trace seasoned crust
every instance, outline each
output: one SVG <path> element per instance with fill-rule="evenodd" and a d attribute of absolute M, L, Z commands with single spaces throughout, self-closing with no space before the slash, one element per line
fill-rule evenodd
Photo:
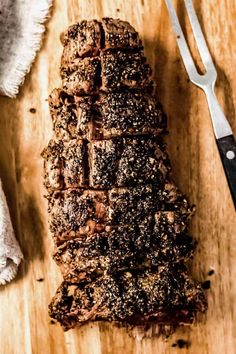
<path fill-rule="evenodd" d="M 101 79 L 102 84 L 101 89 L 107 92 L 126 88 L 133 89 L 137 89 L 141 90 L 151 86 L 152 82 L 150 78 L 151 74 L 151 67 L 147 64 L 146 59 L 142 52 L 132 53 L 134 52 L 126 52 L 119 50 L 115 51 L 117 52 L 108 51 L 101 53 Z"/>
<path fill-rule="evenodd" d="M 91 138 L 92 124 L 93 119 L 94 121 L 94 116 L 92 104 L 92 98 L 89 96 L 73 96 L 69 95 L 61 89 L 54 89 L 51 93 L 49 97 L 49 104 L 53 127 L 56 136 L 58 140 L 68 141 L 74 139 L 84 138 L 89 139 Z"/>
<path fill-rule="evenodd" d="M 87 185 L 86 169 L 85 166 L 86 162 L 85 158 L 86 154 L 86 143 L 82 140 L 71 140 L 68 142 L 64 142 L 61 140 L 55 140 L 51 139 L 47 147 L 43 150 L 42 155 L 44 159 L 44 183 L 46 187 L 49 191 L 58 190 L 65 188 L 83 187 Z"/>
<path fill-rule="evenodd" d="M 105 189 L 115 187 L 135 186 L 147 183 L 160 184 L 167 178 L 170 170 L 170 164 L 163 143 L 155 138 L 137 137 L 133 138 L 119 138 L 107 140 L 87 142 L 83 140 L 71 140 L 67 142 L 52 139 L 42 153 L 44 159 L 45 185 L 49 190 L 57 190 L 65 188 L 91 187 L 98 189 Z"/>
<path fill-rule="evenodd" d="M 167 187 L 163 186 L 158 187 L 150 185 L 142 185 L 132 188 L 116 188 L 106 191 L 75 189 L 63 191 L 54 192 L 48 195 L 49 226 L 52 233 L 55 244 L 61 244 L 63 241 L 75 238 L 87 237 L 92 234 L 103 231 L 111 231 L 114 227 L 128 225 L 132 226 L 139 225 L 144 231 L 149 232 L 150 224 L 154 227 L 155 233 L 173 236 L 185 232 L 192 210 L 187 201 L 179 192 L 175 199 L 172 203 L 165 203 L 168 198 L 167 190 L 169 183 Z"/>
<path fill-rule="evenodd" d="M 97 188 L 110 188 L 114 186 L 122 187 L 125 186 L 134 186 L 147 183 L 152 183 L 159 184 L 167 178 L 170 168 L 169 161 L 164 149 L 161 145 L 161 142 L 151 138 L 139 137 L 135 138 L 123 138 L 108 140 L 90 142 L 88 145 L 88 149 L 90 172 L 90 186 Z"/>
<path fill-rule="evenodd" d="M 183 233 L 177 235 L 171 232 L 160 233 L 150 224 L 144 225 L 129 225 L 116 227 L 112 228 L 108 231 L 101 232 L 70 240 L 57 247 L 54 254 L 54 258 L 61 269 L 64 280 L 68 281 L 72 283 L 87 282 L 91 281 L 97 277 L 106 274 L 113 274 L 134 269 L 140 270 L 156 267 L 164 264 L 185 262 L 192 257 L 196 244 L 191 237 Z"/>
<path fill-rule="evenodd" d="M 158 135 L 166 131 L 166 116 L 163 111 L 161 106 L 152 96 L 138 92 L 132 92 L 126 91 L 101 94 L 97 97 L 85 96 L 73 96 L 60 89 L 54 89 L 49 97 L 49 105 L 55 134 L 58 139 L 66 141 L 79 138 L 79 139 L 98 140 L 121 136 L 147 135 L 151 134 Z"/>
<path fill-rule="evenodd" d="M 69 66 L 76 59 L 80 57 L 91 56 L 95 56 L 99 55 L 100 50 L 114 49 L 118 48 L 129 49 L 137 49 L 142 48 L 142 44 L 138 34 L 132 26 L 127 22 L 119 19 L 103 18 L 101 23 L 95 20 L 84 20 L 72 25 L 67 29 L 63 35 L 62 41 L 64 48 L 62 56 L 62 66 Z"/>
<path fill-rule="evenodd" d="M 64 240 L 66 240 L 80 236 L 81 237 L 86 236 L 92 233 L 104 230 L 108 219 L 108 208 L 109 206 L 107 192 L 105 191 L 97 191 L 77 189 L 79 190 L 70 189 L 72 190 L 67 190 L 53 193 L 48 195 L 49 226 L 56 244 L 60 243 Z"/>
<path fill-rule="evenodd" d="M 70 94 L 94 94 L 100 89 L 106 91 L 112 91 L 123 87 L 136 88 L 140 89 L 151 86 L 150 76 L 151 70 L 141 50 L 141 42 L 137 33 L 130 24 L 124 21 L 104 18 L 101 24 L 95 20 L 91 21 L 86 21 L 70 26 L 63 39 L 64 48 L 61 60 L 61 73 L 63 88 Z M 139 49 L 135 52 L 125 50 L 134 48 Z M 101 47 L 106 50 L 100 51 Z"/>
<path fill-rule="evenodd" d="M 166 116 L 163 111 L 161 106 L 155 99 L 155 98 L 142 92 L 131 92 L 125 89 L 124 91 L 114 92 L 101 95 L 99 100 L 97 102 L 98 109 L 100 116 L 100 122 L 98 118 L 94 135 L 95 139 L 103 139 L 120 136 L 139 135 L 139 134 L 146 135 L 150 134 L 157 135 L 166 131 Z"/>
<path fill-rule="evenodd" d="M 92 94 L 97 93 L 100 86 L 101 79 L 100 76 L 101 70 L 100 65 L 100 57 L 94 57 L 90 58 L 86 57 L 87 58 L 77 59 L 69 66 L 63 66 L 62 62 L 61 70 L 62 84 L 63 88 L 68 94 L 75 95 L 81 95 Z"/>
<path fill-rule="evenodd" d="M 142 52 L 133 53 L 119 50 L 115 52 L 111 51 L 102 52 L 99 57 L 92 57 L 78 58 L 74 60 L 69 65 L 65 65 L 63 60 L 61 64 L 61 73 L 63 89 L 69 94 L 74 95 L 89 95 L 97 93 L 100 90 L 107 92 L 123 89 L 144 89 L 150 91 L 152 86 L 151 75 L 151 70 Z"/>
<path fill-rule="evenodd" d="M 104 45 L 105 49 L 117 48 L 132 49 L 138 48 L 142 48 L 142 43 L 137 32 L 135 30 L 128 22 L 118 19 L 114 19 L 106 17 L 102 19 L 102 25 L 104 33 Z"/>
<path fill-rule="evenodd" d="M 81 21 L 81 22 L 71 25 L 63 35 L 63 39 L 64 51 L 62 57 L 62 61 L 66 63 L 70 62 L 74 59 L 78 57 L 89 56 L 96 56 L 101 48 L 101 25 L 99 21 L 93 20 L 88 21 L 86 20 Z"/>
<path fill-rule="evenodd" d="M 203 292 L 200 285 L 190 279 L 182 265 L 179 267 L 168 266 L 160 266 L 157 271 L 153 272 L 149 270 L 137 272 L 137 271 L 124 272 L 118 275 L 107 275 L 97 278 L 94 282 L 77 285 L 73 285 L 65 282 L 60 286 L 49 307 L 50 316 L 60 322 L 65 330 L 84 324 L 88 321 L 104 320 L 108 321 L 112 320 L 135 324 L 136 325 L 145 323 L 151 321 L 173 325 L 180 323 L 188 323 L 193 321 L 197 310 L 204 312 L 207 306 Z"/>
<path fill-rule="evenodd" d="M 180 222 L 179 229 L 184 230 L 181 226 L 184 223 L 186 227 L 189 217 L 193 214 L 193 208 L 188 202 L 184 195 L 182 195 L 175 185 L 171 182 L 166 180 L 166 181 L 158 186 L 154 185 L 140 185 L 135 187 L 123 188 L 113 188 L 108 191 L 109 205 L 109 220 L 112 220 L 112 224 L 117 224 L 142 223 L 144 219 L 152 218 L 156 213 L 155 220 L 158 225 L 159 218 L 161 222 L 163 218 L 168 212 L 171 216 L 163 219 L 166 225 L 166 219 L 171 221 L 174 226 L 176 222 Z M 174 218 L 171 213 L 174 212 Z"/>
<path fill-rule="evenodd" d="M 122 188 L 113 188 L 109 190 L 96 190 L 70 189 L 63 191 L 56 191 L 48 195 L 49 227 L 57 244 L 63 241 L 86 234 L 90 234 L 99 231 L 104 231 L 106 227 L 121 225 L 134 225 L 141 224 L 145 226 L 146 222 L 155 222 L 155 227 L 158 228 L 158 232 L 167 232 L 167 227 L 171 232 L 178 233 L 183 232 L 193 211 L 186 199 L 176 188 L 171 182 L 166 182 L 160 186 L 150 185 L 140 185 L 136 187 Z"/>
<path fill-rule="evenodd" d="M 63 149 L 63 145 L 62 141 L 54 142 L 56 141 L 50 140 L 48 146 L 42 151 L 41 155 L 44 159 L 44 184 L 46 188 L 49 188 L 53 190 L 62 189 L 63 187 L 63 180 L 62 176 L 63 162 L 61 158 L 61 156 Z"/>

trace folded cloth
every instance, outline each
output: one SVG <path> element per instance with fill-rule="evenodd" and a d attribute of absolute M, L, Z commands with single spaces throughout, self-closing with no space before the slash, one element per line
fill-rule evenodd
<path fill-rule="evenodd" d="M 1 93 L 10 97 L 15 97 L 19 90 L 19 86 L 23 81 L 25 76 L 29 71 L 31 65 L 36 56 L 36 52 L 40 47 L 43 33 L 45 29 L 43 25 L 48 16 L 52 0 L 0 0 L 0 45 L 1 49 L 0 54 L 0 91 Z"/>
<path fill-rule="evenodd" d="M 31 64 L 35 58 L 37 50 L 41 47 L 42 35 L 45 29 L 43 24 L 48 16 L 52 0 L 0 0 L 0 89 L 0 93 L 10 97 L 15 97 L 18 92 L 20 84 L 24 81 L 25 74 L 29 72 Z M 6 200 L 0 180 L 0 285 L 10 281 L 15 277 L 19 265 L 23 257 L 18 243 L 15 238 L 14 233 Z"/>
<path fill-rule="evenodd" d="M 11 281 L 15 276 L 17 272 L 18 266 L 22 260 L 23 256 L 18 243 L 15 237 L 11 221 L 6 199 L 2 188 L 2 184 L 0 180 L 0 285 L 3 285 L 7 282 Z"/>

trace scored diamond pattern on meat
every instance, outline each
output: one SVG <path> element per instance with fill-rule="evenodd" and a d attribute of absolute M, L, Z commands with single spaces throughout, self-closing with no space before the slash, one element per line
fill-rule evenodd
<path fill-rule="evenodd" d="M 81 22 L 70 26 L 63 36 L 63 52 L 61 62 L 62 88 L 54 89 L 49 97 L 50 112 L 53 124 L 54 135 L 42 153 L 44 160 L 44 183 L 47 190 L 49 225 L 55 247 L 54 258 L 61 270 L 64 279 L 49 307 L 50 316 L 59 321 L 65 330 L 95 320 L 113 320 L 128 324 L 140 325 L 154 322 L 160 325 L 166 324 L 175 326 L 180 323 L 190 323 L 194 320 L 196 312 L 206 310 L 206 301 L 200 284 L 192 280 L 188 273 L 187 263 L 192 257 L 197 244 L 188 233 L 188 221 L 194 209 L 171 180 L 171 167 L 163 137 L 166 132 L 166 116 L 160 104 L 152 94 L 151 70 L 143 53 L 142 43 L 137 33 L 130 24 L 124 21 L 105 18 L 100 22 L 94 20 Z"/>

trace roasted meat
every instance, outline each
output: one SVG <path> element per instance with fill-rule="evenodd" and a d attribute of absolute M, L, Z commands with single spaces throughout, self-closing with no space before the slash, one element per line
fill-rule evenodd
<path fill-rule="evenodd" d="M 45 186 L 50 190 L 56 190 L 60 189 L 69 188 L 82 187 L 87 185 L 85 162 L 86 163 L 85 155 L 86 147 L 86 143 L 82 140 L 71 140 L 68 142 L 64 142 L 61 140 L 50 140 L 48 147 L 44 149 L 42 155 L 45 159 Z"/>
<path fill-rule="evenodd" d="M 206 310 L 206 301 L 203 293 L 201 287 L 190 279 L 186 272 L 184 267 L 160 266 L 157 270 L 153 272 L 149 270 L 141 271 L 126 271 L 121 274 L 113 275 L 106 275 L 97 278 L 94 282 L 78 284 L 71 284 L 67 282 L 62 283 L 52 301 L 49 307 L 49 312 L 52 317 L 61 323 L 65 330 L 72 328 L 76 325 L 80 325 L 89 321 L 102 320 L 108 320 L 119 321 L 137 325 L 144 324 L 151 322 L 175 325 L 179 323 L 189 323 L 193 321 L 195 314 L 197 310 L 202 311 Z"/>
<path fill-rule="evenodd" d="M 189 261 L 192 256 L 196 244 L 191 237 L 183 233 L 176 234 L 170 231 L 160 233 L 159 228 L 154 226 L 147 222 L 139 226 L 130 226 L 132 225 L 114 227 L 107 231 L 100 232 L 67 241 L 56 248 L 54 255 L 55 260 L 61 269 L 64 279 L 71 283 L 78 283 L 91 281 L 104 274 L 116 274 L 125 270 L 128 271 L 132 269 L 145 269 L 156 268 L 161 265 L 171 262 L 171 264 Z"/>
<path fill-rule="evenodd" d="M 49 226 L 55 243 L 59 244 L 64 241 L 74 238 L 81 238 L 81 235 L 89 235 L 95 232 L 110 229 L 115 226 L 130 225 L 145 225 L 149 221 L 162 232 L 165 228 L 172 229 L 171 232 L 178 233 L 186 229 L 189 217 L 192 213 L 192 209 L 181 194 L 173 200 L 167 204 L 170 194 L 168 193 L 171 185 L 172 184 L 168 183 L 164 186 L 143 185 L 131 188 L 113 188 L 109 190 L 101 190 L 71 189 L 59 191 L 55 191 L 48 194 Z"/>
<path fill-rule="evenodd" d="M 190 279 L 188 264 L 194 253 L 196 242 L 188 233 L 188 222 L 194 210 L 172 181 L 170 162 L 163 139 L 166 132 L 166 116 L 160 104 L 152 94 L 151 70 L 144 55 L 141 41 L 137 33 L 129 23 L 104 17 L 101 22 L 94 20 L 81 22 L 69 27 L 62 39 L 64 48 L 61 63 L 62 88 L 54 89 L 49 97 L 49 104 L 54 134 L 42 154 L 44 161 L 44 182 L 47 192 L 49 225 L 54 245 L 54 258 L 60 269 L 64 279 L 49 307 L 50 316 L 60 322 L 65 330 L 95 320 L 117 321 L 124 324 L 143 325 L 151 323 L 174 325 L 193 322 L 197 311 L 205 311 L 207 307 L 205 296 L 199 283 Z"/>
<path fill-rule="evenodd" d="M 129 23 L 118 19 L 107 18 L 103 18 L 101 23 L 95 20 L 89 21 L 85 20 L 73 25 L 68 28 L 63 37 L 63 43 L 64 49 L 61 62 L 63 67 L 71 65 L 76 58 L 87 56 L 98 56 L 101 50 L 114 49 L 142 49 L 142 44 L 137 32 L 134 29 Z"/>
<path fill-rule="evenodd" d="M 153 134 L 157 136 L 166 130 L 166 116 L 163 111 L 161 106 L 152 96 L 138 92 L 131 93 L 130 91 L 113 92 L 105 94 L 101 94 L 97 97 L 85 96 L 72 96 L 60 89 L 54 89 L 49 97 L 49 102 L 54 131 L 57 139 L 65 141 L 73 139 L 102 140 L 121 136 L 125 134 L 126 136 L 147 135 Z"/>

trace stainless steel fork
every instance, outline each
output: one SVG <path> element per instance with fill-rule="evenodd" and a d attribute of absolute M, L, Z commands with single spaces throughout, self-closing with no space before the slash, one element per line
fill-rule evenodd
<path fill-rule="evenodd" d="M 205 74 L 202 75 L 198 73 L 186 41 L 177 16 L 171 0 L 166 0 L 166 4 L 168 9 L 180 52 L 187 72 L 191 81 L 205 92 L 207 99 L 214 131 L 218 148 L 231 193 L 235 208 L 236 210 L 236 142 L 231 128 L 220 106 L 214 91 L 217 73 L 207 46 L 195 11 L 191 0 L 185 0 L 185 4 L 193 32 L 199 51 L 203 63 L 206 70 Z"/>

